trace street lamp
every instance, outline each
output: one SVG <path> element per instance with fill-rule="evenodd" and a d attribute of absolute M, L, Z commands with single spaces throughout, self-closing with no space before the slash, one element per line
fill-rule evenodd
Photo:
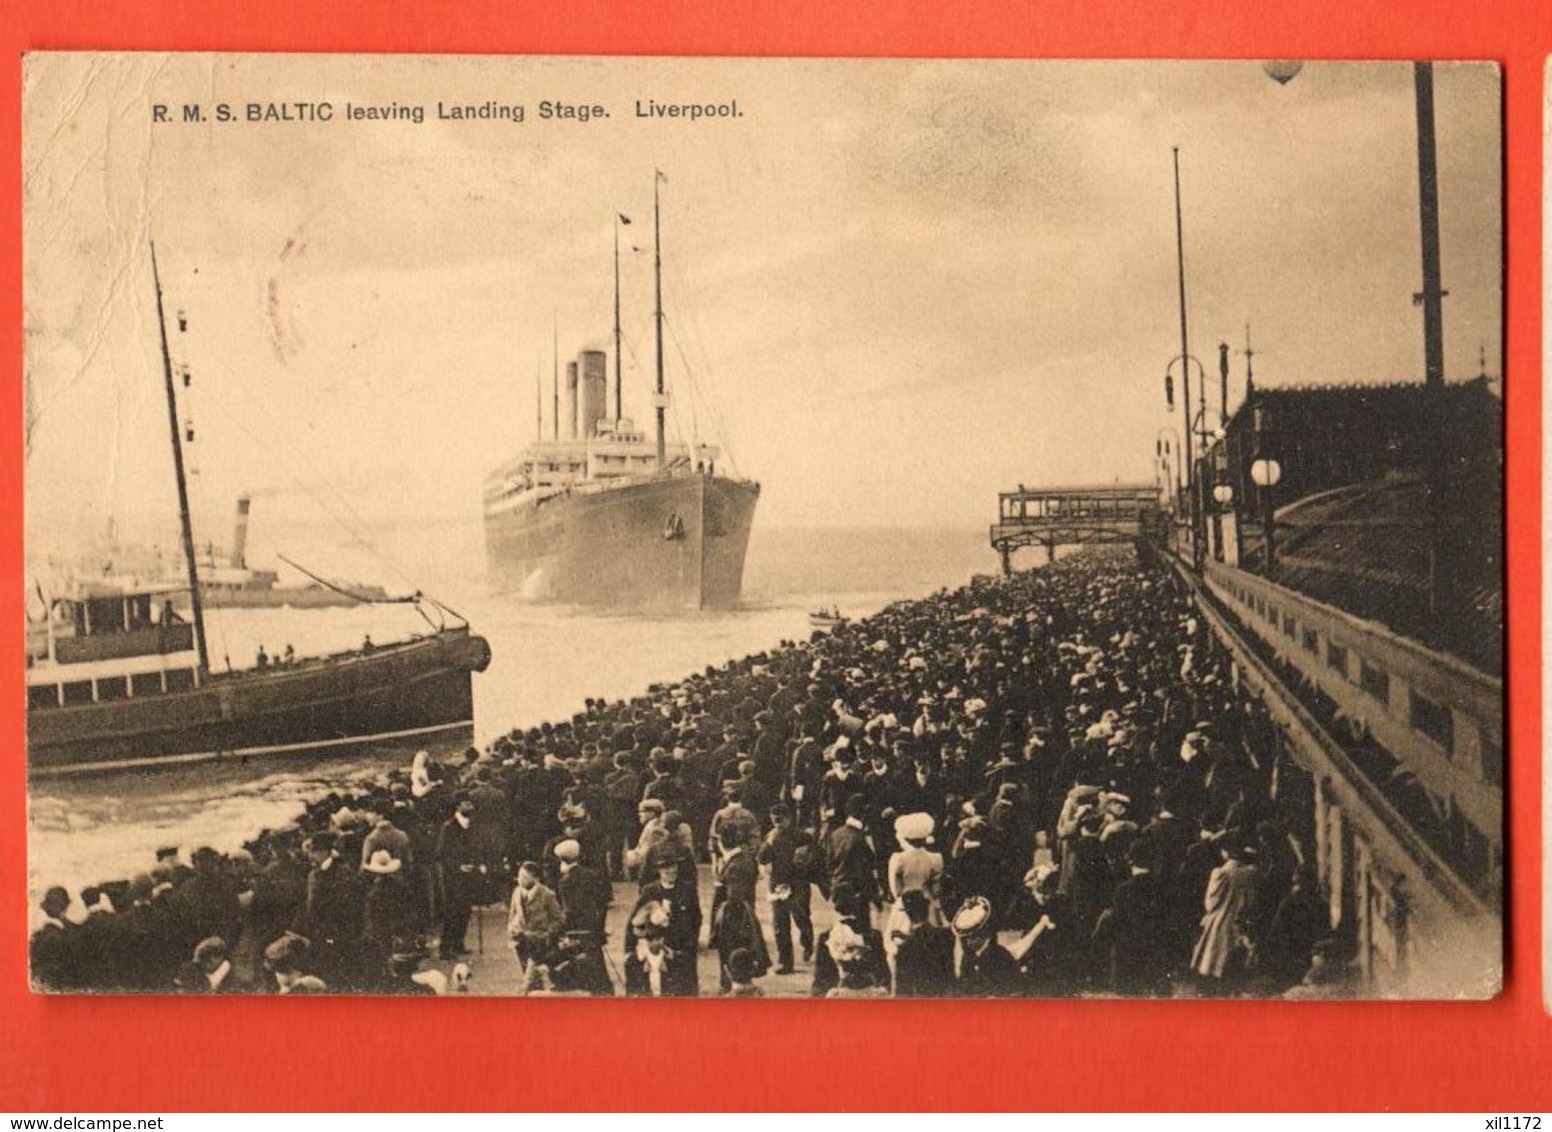
<path fill-rule="evenodd" d="M 1417 143 L 1422 290 L 1413 295 L 1413 302 L 1423 310 L 1425 358 L 1425 385 L 1429 390 L 1426 479 L 1428 504 L 1427 522 L 1429 534 L 1428 598 L 1430 614 L 1444 616 L 1454 584 L 1444 549 L 1445 499 L 1448 471 L 1447 467 L 1445 410 L 1443 405 L 1444 371 L 1442 315 L 1442 285 L 1433 75 L 1432 62 L 1416 61 L 1413 65 Z M 1263 69 L 1275 81 L 1284 86 L 1302 70 L 1302 62 L 1288 60 L 1266 62 Z"/>
<path fill-rule="evenodd" d="M 1185 428 L 1183 457 L 1185 466 L 1188 515 L 1193 562 L 1200 569 L 1202 554 L 1202 519 L 1192 440 L 1193 431 L 1200 431 L 1205 413 L 1205 370 L 1200 361 L 1188 353 L 1183 353 L 1171 359 L 1166 367 L 1165 380 L 1166 404 L 1173 408 L 1173 367 L 1181 362 L 1182 380 L 1182 406 Z M 1200 406 L 1195 417 L 1191 415 L 1190 394 L 1190 368 L 1193 363 L 1197 369 Z"/>
<path fill-rule="evenodd" d="M 1280 464 L 1275 458 L 1259 457 L 1252 462 L 1250 469 L 1251 479 L 1257 486 L 1262 508 L 1263 537 L 1265 546 L 1265 573 L 1269 580 L 1273 577 L 1275 558 L 1275 521 L 1272 503 L 1272 490 L 1280 480 L 1282 472 Z"/>
<path fill-rule="evenodd" d="M 1281 85 L 1285 85 L 1295 77 L 1302 69 L 1303 65 L 1302 61 L 1294 60 L 1272 60 L 1264 63 L 1264 69 L 1268 75 Z"/>
<path fill-rule="evenodd" d="M 1158 428 L 1156 435 L 1156 453 L 1158 468 L 1162 481 L 1161 498 L 1169 499 L 1169 509 L 1172 516 L 1178 514 L 1180 501 L 1184 490 L 1180 460 L 1181 451 L 1178 429 L 1170 426 Z"/>
<path fill-rule="evenodd" d="M 1177 358 L 1182 364 L 1184 389 L 1183 408 L 1186 419 L 1185 440 L 1186 448 L 1185 453 L 1190 491 L 1192 563 L 1196 570 L 1201 571 L 1203 557 L 1200 525 L 1201 509 L 1196 488 L 1190 483 L 1194 475 L 1191 442 L 1189 365 L 1192 360 L 1189 346 L 1179 151 L 1178 146 L 1172 148 L 1174 190 L 1175 222 L 1177 242 L 1177 270 L 1180 332 L 1180 351 Z M 1200 372 L 1203 399 L 1205 404 L 1205 372 Z M 1168 367 L 1165 378 L 1168 384 Z M 1203 368 L 1198 361 L 1199 372 Z"/>

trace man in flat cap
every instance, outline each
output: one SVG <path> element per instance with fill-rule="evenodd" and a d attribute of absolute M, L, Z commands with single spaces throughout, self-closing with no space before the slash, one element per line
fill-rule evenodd
<path fill-rule="evenodd" d="M 557 894 L 542 882 L 542 871 L 538 863 L 529 861 L 522 864 L 518 869 L 509 907 L 508 932 L 520 966 L 525 975 L 534 964 L 546 964 L 553 949 L 563 933 L 565 917 Z"/>

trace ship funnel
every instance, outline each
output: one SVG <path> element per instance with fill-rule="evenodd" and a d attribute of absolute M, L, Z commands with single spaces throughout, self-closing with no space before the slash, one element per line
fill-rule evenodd
<path fill-rule="evenodd" d="M 599 350 L 584 350 L 578 358 L 581 437 L 591 437 L 598 431 L 598 423 L 606 415 L 607 389 L 607 365 L 605 352 Z"/>
<path fill-rule="evenodd" d="M 569 419 L 569 434 L 572 439 L 581 436 L 578 427 L 579 420 L 578 415 L 578 363 L 570 360 L 567 364 L 567 415 Z"/>
<path fill-rule="evenodd" d="M 249 518 L 250 500 L 249 496 L 239 496 L 237 501 L 235 526 L 231 551 L 230 566 L 239 569 L 246 569 L 245 554 Z"/>

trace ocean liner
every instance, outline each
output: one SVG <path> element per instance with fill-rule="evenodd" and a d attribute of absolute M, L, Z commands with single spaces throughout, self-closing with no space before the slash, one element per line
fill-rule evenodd
<path fill-rule="evenodd" d="M 717 472 L 718 448 L 665 441 L 667 397 L 664 379 L 659 174 L 654 183 L 654 316 L 656 347 L 655 436 L 650 436 L 622 414 L 618 223 L 615 246 L 615 379 L 613 415 L 608 415 L 608 365 L 605 351 L 587 348 L 567 364 L 563 415 L 556 367 L 552 438 L 542 438 L 487 477 L 483 498 L 488 580 L 496 590 L 516 592 L 529 599 L 612 607 L 701 609 L 730 606 L 740 597 L 747 543 L 760 490 L 758 483 Z"/>
<path fill-rule="evenodd" d="M 174 381 L 153 248 L 152 264 L 186 578 L 174 584 L 77 583 L 69 592 L 45 596 L 39 624 L 29 627 L 26 666 L 28 766 L 34 775 L 299 751 L 432 735 L 473 737 L 472 673 L 485 670 L 491 658 L 489 647 L 455 612 L 418 593 L 398 600 L 416 605 L 429 630 L 405 639 L 319 657 L 222 672 L 211 669 L 203 613 L 204 593 L 194 549 Z"/>

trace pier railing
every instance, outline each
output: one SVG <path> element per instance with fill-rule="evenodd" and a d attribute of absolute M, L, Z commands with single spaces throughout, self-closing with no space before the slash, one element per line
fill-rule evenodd
<path fill-rule="evenodd" d="M 1472 856 L 1501 862 L 1503 798 L 1503 682 L 1456 659 L 1250 573 L 1208 562 L 1203 580 L 1215 597 L 1282 662 L 1331 700 L 1342 717 L 1368 734 L 1410 774 L 1462 830 Z"/>

